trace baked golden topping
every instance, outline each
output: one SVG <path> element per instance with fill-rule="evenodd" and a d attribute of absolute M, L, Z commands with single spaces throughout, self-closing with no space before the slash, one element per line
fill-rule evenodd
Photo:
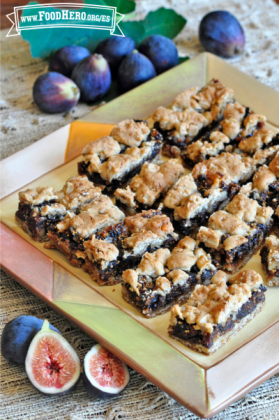
<path fill-rule="evenodd" d="M 239 149 L 246 153 L 250 154 L 254 154 L 256 151 L 261 149 L 264 145 L 268 145 L 271 141 L 274 135 L 273 131 L 264 126 L 263 127 L 256 131 L 251 137 L 245 138 L 239 142 Z"/>
<path fill-rule="evenodd" d="M 47 202 L 54 200 L 57 200 L 58 198 L 57 192 L 51 187 L 39 187 L 35 189 L 28 189 L 24 191 L 19 192 L 19 197 L 20 203 L 29 204 L 35 206 L 35 205 L 39 205 L 46 201 Z"/>
<path fill-rule="evenodd" d="M 211 280 L 211 284 L 207 286 L 201 285 L 196 286 L 187 303 L 183 306 L 175 305 L 171 311 L 170 325 L 175 326 L 177 322 L 178 318 L 185 320 L 189 324 L 194 324 L 195 329 L 208 333 L 212 333 L 214 326 L 220 324 L 225 325 L 230 315 L 234 315 L 249 299 L 253 291 L 258 289 L 262 283 L 262 279 L 260 275 L 253 270 L 244 270 L 239 273 L 228 280 L 228 276 L 222 271 L 218 271 Z"/>
<path fill-rule="evenodd" d="M 170 221 L 169 217 L 163 214 L 157 214 L 152 211 L 145 211 L 140 213 L 133 216 L 126 217 L 125 224 L 128 228 L 131 233 L 138 233 L 146 231 L 150 231 L 159 236 L 167 234 L 173 232 L 173 227 Z"/>
<path fill-rule="evenodd" d="M 133 146 L 139 146 L 142 142 L 146 140 L 150 132 L 150 130 L 147 125 L 143 121 L 137 122 L 131 119 L 127 119 L 122 121 L 113 128 L 110 135 L 115 140 L 130 147 Z"/>
<path fill-rule="evenodd" d="M 101 138 L 88 144 L 82 151 L 82 155 L 85 157 L 85 161 L 87 161 L 91 159 L 92 155 L 96 155 L 100 160 L 101 161 L 119 153 L 120 153 L 121 149 L 121 148 L 118 142 L 111 137 L 109 136 L 105 136 Z"/>
<path fill-rule="evenodd" d="M 84 246 L 87 257 L 91 260 L 103 260 L 109 262 L 118 258 L 119 252 L 115 245 L 112 244 L 105 241 L 101 240 L 95 238 L 95 235 L 93 235 L 92 238 L 84 243 Z"/>
<path fill-rule="evenodd" d="M 141 262 L 135 270 L 126 270 L 123 274 L 124 282 L 130 284 L 130 290 L 134 291 L 139 295 L 141 276 L 147 276 L 147 282 L 149 277 L 156 278 L 156 285 L 160 290 L 160 294 L 164 295 L 169 293 L 170 289 L 173 284 L 178 284 L 182 285 L 186 283 L 189 277 L 188 271 L 196 264 L 201 273 L 206 269 L 215 271 L 215 266 L 212 265 L 210 255 L 206 254 L 202 249 L 198 248 L 196 241 L 189 237 L 184 237 L 171 252 L 167 249 L 159 249 L 152 253 L 146 252 L 143 256 Z M 155 293 L 158 293 L 157 288 Z"/>
<path fill-rule="evenodd" d="M 142 163 L 151 155 L 152 151 L 151 146 L 145 146 L 140 148 L 134 147 L 128 148 L 125 153 L 116 155 L 111 157 L 100 166 L 99 171 L 100 175 L 102 179 L 110 182 L 114 179 L 118 179 Z"/>
<path fill-rule="evenodd" d="M 268 167 L 264 165 L 257 171 L 253 178 L 253 182 L 252 187 L 257 190 L 261 192 L 262 191 L 266 191 L 268 188 L 269 184 L 270 184 L 275 181 L 276 181 L 276 177 L 273 172 L 270 171 Z"/>
<path fill-rule="evenodd" d="M 56 225 L 58 232 L 63 232 L 67 230 L 70 230 L 74 237 L 79 239 L 83 239 L 87 238 L 96 232 L 103 229 L 112 224 L 115 224 L 122 221 L 125 217 L 124 213 L 115 206 L 109 197 L 102 195 L 90 204 L 86 204 L 78 215 L 74 216 L 72 214 L 68 214 L 63 221 Z"/>
<path fill-rule="evenodd" d="M 253 160 L 250 158 L 243 158 L 239 155 L 230 153 L 223 153 L 216 157 L 211 158 L 208 160 L 197 164 L 193 169 L 192 174 L 195 180 L 201 175 L 204 175 L 210 179 L 214 179 L 217 185 L 221 182 L 237 182 L 241 179 L 249 178 L 253 172 Z"/>
<path fill-rule="evenodd" d="M 171 159 L 159 165 L 152 163 L 145 163 L 142 168 L 140 174 L 135 176 L 126 190 L 122 189 L 116 190 L 115 195 L 117 199 L 126 203 L 135 203 L 134 198 L 140 203 L 149 206 L 153 204 L 160 195 L 166 193 L 178 178 L 184 171 L 183 166 L 175 159 Z M 127 195 L 125 195 L 125 191 L 127 191 Z M 131 193 L 134 195 L 132 199 Z M 121 200 L 123 196 L 124 200 Z"/>
<path fill-rule="evenodd" d="M 101 189 L 98 187 L 94 187 L 94 184 L 88 180 L 87 176 L 77 176 L 69 179 L 65 184 L 60 193 L 60 203 L 64 205 L 67 210 L 74 210 L 80 207 L 86 203 L 89 203 L 101 195 Z"/>
<path fill-rule="evenodd" d="M 279 154 L 277 154 L 277 156 L 270 162 L 269 167 L 270 171 L 273 172 L 276 177 L 279 178 Z"/>
<path fill-rule="evenodd" d="M 173 209 L 178 206 L 183 198 L 197 191 L 197 186 L 194 180 L 192 173 L 189 174 L 184 176 L 180 178 L 168 192 L 164 200 L 164 206 Z"/>

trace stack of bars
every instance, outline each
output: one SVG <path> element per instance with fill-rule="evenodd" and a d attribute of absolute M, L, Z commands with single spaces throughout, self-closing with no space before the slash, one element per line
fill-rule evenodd
<path fill-rule="evenodd" d="M 194 350 L 209 355 L 226 342 L 260 311 L 265 301 L 266 288 L 260 275 L 252 270 L 241 270 L 256 252 L 260 251 L 267 286 L 279 286 L 279 216 L 279 136 L 266 126 L 266 118 L 235 101 L 233 90 L 214 79 L 201 89 L 194 87 L 179 94 L 169 108 L 159 107 L 153 114 L 154 128 L 150 129 L 146 121 L 129 119 L 122 121 L 113 128 L 110 134 L 90 143 L 84 148 L 78 167 L 78 175 L 69 179 L 59 192 L 50 187 L 39 187 L 20 192 L 16 221 L 34 240 L 45 243 L 46 248 L 56 248 L 64 254 L 72 265 L 82 268 L 100 287 L 122 283 L 121 291 L 123 300 L 134 307 L 143 317 L 152 318 L 171 310 L 169 335 Z M 190 173 L 185 172 L 187 167 L 193 168 Z"/>

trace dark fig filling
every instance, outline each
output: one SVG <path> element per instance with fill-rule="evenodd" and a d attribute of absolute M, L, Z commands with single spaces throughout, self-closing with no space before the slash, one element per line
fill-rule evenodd
<path fill-rule="evenodd" d="M 196 330 L 194 327 L 195 324 L 189 324 L 184 320 L 177 318 L 177 324 L 174 326 L 171 334 L 176 337 L 195 345 L 201 345 L 209 349 L 211 348 L 214 343 L 218 338 L 232 330 L 235 326 L 238 323 L 244 318 L 253 312 L 257 307 L 257 305 L 262 303 L 265 301 L 265 297 L 264 293 L 266 290 L 265 286 L 261 285 L 259 289 L 253 292 L 251 296 L 247 302 L 239 309 L 234 318 L 231 314 L 225 325 L 217 324 L 213 329 L 213 333 L 204 333 L 200 330 Z"/>
<path fill-rule="evenodd" d="M 49 233 L 49 239 L 56 244 L 61 251 L 69 258 L 71 263 L 76 266 L 83 266 L 84 270 L 93 275 L 97 275 L 100 282 L 105 283 L 113 279 L 121 281 L 121 276 L 123 271 L 130 268 L 133 268 L 138 265 L 144 252 L 153 253 L 158 249 L 150 245 L 139 255 L 132 255 L 124 256 L 125 251 L 129 250 L 126 246 L 124 240 L 131 235 L 124 221 L 115 225 L 112 225 L 101 231 L 95 234 L 96 239 L 104 240 L 115 245 L 119 251 L 119 255 L 117 259 L 112 261 L 104 268 L 103 267 L 102 261 L 91 261 L 87 258 L 85 262 L 83 258 L 78 258 L 75 253 L 78 251 L 84 252 L 84 242 L 91 238 L 76 239 L 69 230 L 60 233 L 55 226 L 51 227 Z M 164 241 L 159 247 L 173 249 L 177 242 L 169 233 Z M 159 211 L 155 211 L 150 214 L 143 215 L 144 218 L 150 218 L 153 216 L 163 214 Z"/>
<path fill-rule="evenodd" d="M 50 227 L 54 225 L 65 217 L 60 215 L 52 215 L 40 216 L 41 209 L 45 206 L 54 204 L 56 200 L 51 200 L 49 201 L 45 201 L 35 206 L 31 206 L 30 204 L 20 203 L 18 209 L 16 213 L 16 217 L 27 224 L 27 227 L 31 234 L 32 238 L 36 238 L 38 236 L 43 232 L 45 236 L 47 231 Z"/>
<path fill-rule="evenodd" d="M 130 171 L 129 171 L 120 178 L 118 179 L 114 179 L 111 181 L 107 181 L 102 178 L 98 172 L 89 173 L 88 169 L 90 162 L 85 163 L 84 161 L 78 162 L 78 169 L 79 175 L 86 175 L 90 181 L 97 185 L 101 185 L 105 187 L 105 192 L 114 192 L 116 189 L 121 187 L 129 181 L 133 177 L 139 173 L 144 162 L 151 161 L 160 153 L 163 139 L 161 134 L 156 130 L 152 129 L 146 141 L 147 145 L 149 141 L 156 141 L 152 147 L 152 151 L 150 155 L 143 160 L 135 167 Z"/>
<path fill-rule="evenodd" d="M 279 205 L 279 180 L 275 181 L 269 185 L 267 190 L 259 192 L 253 191 L 253 192 L 249 194 L 249 198 L 256 200 L 261 206 L 269 206 L 276 210 Z"/>
<path fill-rule="evenodd" d="M 217 260 L 220 267 L 226 268 L 227 265 L 231 267 L 233 266 L 236 268 L 241 265 L 243 261 L 250 257 L 258 250 L 262 243 L 264 239 L 268 234 L 272 227 L 272 221 L 270 224 L 266 225 L 261 224 L 249 223 L 249 225 L 258 230 L 255 234 L 247 237 L 248 241 L 245 243 L 234 248 L 230 250 L 225 250 L 222 246 L 224 242 L 231 235 L 227 234 L 222 235 L 219 247 L 216 249 L 206 247 L 204 243 L 200 243 L 200 247 L 204 249 L 206 252 L 211 254 L 213 258 Z"/>
<path fill-rule="evenodd" d="M 211 279 L 216 272 L 212 270 L 206 270 L 202 273 L 201 277 L 198 281 L 196 274 L 200 271 L 197 266 L 193 266 L 191 270 L 188 274 L 190 276 L 187 281 L 184 285 L 177 284 L 172 286 L 171 291 L 164 296 L 155 293 L 157 289 L 156 284 L 156 279 L 152 279 L 152 281 L 148 281 L 147 276 L 140 276 L 139 281 L 141 285 L 139 289 L 140 295 L 133 291 L 129 289 L 131 285 L 123 283 L 125 287 L 130 299 L 138 309 L 147 313 L 151 313 L 161 309 L 174 302 L 180 297 L 187 293 L 187 295 L 192 291 L 196 284 L 200 283 L 205 284 L 209 284 Z"/>

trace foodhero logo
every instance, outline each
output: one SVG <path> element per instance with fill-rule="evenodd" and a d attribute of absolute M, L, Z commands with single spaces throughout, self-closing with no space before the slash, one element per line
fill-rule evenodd
<path fill-rule="evenodd" d="M 75 28 L 86 28 L 100 30 L 109 30 L 111 35 L 124 36 L 123 32 L 119 26 L 120 21 L 123 19 L 124 15 L 118 13 L 116 7 L 93 5 L 89 5 L 69 3 L 57 3 L 53 4 L 35 4 L 24 6 L 14 8 L 14 12 L 6 16 L 11 21 L 13 25 L 6 37 L 20 35 L 22 30 L 74 27 Z M 10 34 L 14 28 L 17 33 Z"/>

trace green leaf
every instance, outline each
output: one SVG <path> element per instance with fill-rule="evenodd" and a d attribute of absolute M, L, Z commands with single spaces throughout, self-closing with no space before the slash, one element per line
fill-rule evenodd
<path fill-rule="evenodd" d="M 189 60 L 191 58 L 189 57 L 179 57 L 178 61 L 178 65 L 184 63 L 184 62 Z"/>
<path fill-rule="evenodd" d="M 121 27 L 125 35 L 133 38 L 137 44 L 141 42 L 148 36 L 158 34 L 163 35 L 172 39 L 181 31 L 187 22 L 185 18 L 178 14 L 172 9 L 166 9 L 162 7 L 157 10 L 153 12 L 148 13 L 144 20 L 140 21 L 136 21 L 128 22 L 126 21 L 122 23 Z"/>
<path fill-rule="evenodd" d="M 95 5 L 102 5 L 106 6 L 115 7 L 117 8 L 117 12 L 121 14 L 128 14 L 134 11 L 136 7 L 136 3 L 134 1 L 130 0 L 84 0 L 85 5 L 86 4 Z"/>
<path fill-rule="evenodd" d="M 39 57 L 45 59 L 49 57 L 60 48 L 69 45 L 79 45 L 87 47 L 92 53 L 96 49 L 97 45 L 103 40 L 110 36 L 110 32 L 107 30 L 94 30 L 86 28 L 45 28 L 47 29 L 25 30 L 21 31 L 21 35 L 23 39 L 29 42 L 32 56 L 36 58 Z M 117 6 L 117 11 L 120 13 L 129 13 L 135 10 L 135 3 L 130 0 L 85 0 L 85 3 L 104 6 Z M 49 12 L 60 10 L 52 7 L 44 9 Z M 25 9 L 23 11 L 22 17 L 28 15 Z M 37 2 L 30 2 L 29 5 L 38 4 Z M 84 9 L 79 9 L 81 13 Z M 122 23 L 119 24 L 122 28 Z"/>

